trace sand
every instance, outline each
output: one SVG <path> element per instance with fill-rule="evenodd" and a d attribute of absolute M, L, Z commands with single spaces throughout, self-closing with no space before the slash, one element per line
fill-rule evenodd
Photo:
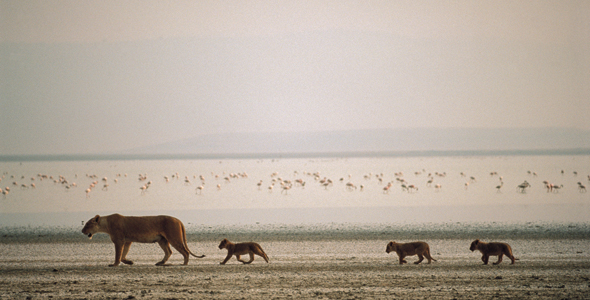
<path fill-rule="evenodd" d="M 260 243 L 270 258 L 270 264 L 258 257 L 251 265 L 243 265 L 233 258 L 225 265 L 219 265 L 227 251 L 217 249 L 218 241 L 190 242 L 189 246 L 194 253 L 208 255 L 202 259 L 191 258 L 188 266 L 182 266 L 182 256 L 175 251 L 166 267 L 153 266 L 164 255 L 156 244 L 134 244 L 128 256 L 136 263 L 131 266 L 107 267 L 114 259 L 113 243 L 96 241 L 47 243 L 0 243 L 0 299 L 195 299 L 282 299 L 286 298 L 345 299 L 395 298 L 410 299 L 434 298 L 443 299 L 501 298 L 568 299 L 590 299 L 590 240 L 566 239 L 508 240 L 519 260 L 513 266 L 507 258 L 499 265 L 482 265 L 479 253 L 467 250 L 471 241 L 466 239 L 430 239 L 432 256 L 439 261 L 419 265 L 411 264 L 418 258 L 408 257 L 409 264 L 398 265 L 397 255 L 384 253 L 387 240 L 366 240 L 360 239 L 287 241 L 269 240 Z"/>

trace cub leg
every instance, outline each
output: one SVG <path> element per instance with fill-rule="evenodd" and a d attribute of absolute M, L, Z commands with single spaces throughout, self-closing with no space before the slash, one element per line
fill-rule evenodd
<path fill-rule="evenodd" d="M 133 263 L 133 261 L 126 259 L 126 255 L 127 255 L 131 244 L 133 243 L 131 242 L 127 242 L 126 244 L 125 242 L 123 249 L 121 258 L 121 262 L 126 263 L 124 264 L 132 265 Z"/>
<path fill-rule="evenodd" d="M 492 264 L 496 265 L 502 262 L 503 254 L 504 253 L 500 253 L 498 256 L 498 261 Z"/>
<path fill-rule="evenodd" d="M 231 259 L 232 255 L 228 250 L 228 254 L 224 260 L 225 261 L 223 261 L 219 264 L 223 265 L 228 261 Z"/>
<path fill-rule="evenodd" d="M 250 260 L 246 262 L 247 261 L 239 260 L 244 264 L 251 264 L 249 263 L 253 262 L 254 258 L 254 254 L 253 252 L 249 252 L 249 254 Z"/>
<path fill-rule="evenodd" d="M 422 254 L 418 254 L 419 260 L 413 263 L 415 264 L 419 264 L 424 260 L 424 256 Z"/>
<path fill-rule="evenodd" d="M 269 262 L 268 257 L 263 251 L 263 250 L 260 249 L 260 251 L 257 251 L 254 253 L 262 257 L 267 263 Z"/>
<path fill-rule="evenodd" d="M 486 265 L 488 264 L 489 256 L 485 254 L 482 256 L 482 260 L 485 266 Z"/>
<path fill-rule="evenodd" d="M 425 256 L 428 260 L 428 264 L 432 263 L 431 262 L 431 260 L 437 261 L 436 260 L 432 258 L 429 251 L 428 251 L 424 254 Z"/>
<path fill-rule="evenodd" d="M 238 261 L 243 263 L 244 264 L 248 263 L 247 262 L 241 259 L 241 255 L 237 255 L 236 253 L 236 257 Z"/>
<path fill-rule="evenodd" d="M 169 243 L 166 239 L 163 238 L 159 240 L 158 243 L 160 246 L 164 251 L 165 255 L 163 259 L 159 262 L 155 264 L 158 266 L 161 266 L 165 264 L 171 255 L 172 253 Z"/>
<path fill-rule="evenodd" d="M 511 260 L 511 264 L 514 264 L 515 263 L 515 259 L 513 255 L 511 254 L 507 254 L 507 255 Z"/>
<path fill-rule="evenodd" d="M 405 257 L 406 256 L 402 254 L 398 254 L 399 256 L 399 261 L 400 265 L 406 263 L 408 262 L 404 259 Z"/>

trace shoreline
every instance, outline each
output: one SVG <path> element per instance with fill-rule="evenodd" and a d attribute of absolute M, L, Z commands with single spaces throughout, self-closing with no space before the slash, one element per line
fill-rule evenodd
<path fill-rule="evenodd" d="M 519 223 L 509 222 L 447 222 L 433 223 L 327 223 L 305 224 L 251 224 L 209 225 L 185 224 L 187 241 L 216 241 L 223 236 L 233 239 L 248 239 L 262 241 L 343 241 L 352 239 L 359 240 L 380 240 L 395 237 L 399 239 L 468 239 L 473 238 L 528 240 L 586 240 L 590 235 L 590 222 L 563 223 L 557 222 L 523 222 Z M 81 232 L 83 225 L 77 226 L 0 226 L 0 244 L 23 243 L 45 243 L 64 242 L 77 243 L 87 239 Z M 94 242 L 110 243 L 110 238 L 105 234 L 99 234 L 92 238 Z"/>

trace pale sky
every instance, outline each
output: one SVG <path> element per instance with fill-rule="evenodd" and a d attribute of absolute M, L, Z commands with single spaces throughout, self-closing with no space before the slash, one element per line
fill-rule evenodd
<path fill-rule="evenodd" d="M 590 130 L 590 1 L 183 1 L 0 1 L 0 154 L 66 154 L 111 152 L 216 133 L 317 131 L 349 129 L 446 127 L 457 128 L 499 128 L 560 127 Z"/>

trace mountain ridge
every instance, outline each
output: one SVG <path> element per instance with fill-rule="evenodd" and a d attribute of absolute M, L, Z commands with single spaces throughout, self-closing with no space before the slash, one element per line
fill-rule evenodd
<path fill-rule="evenodd" d="M 590 131 L 570 128 L 496 128 L 492 129 L 476 128 L 414 128 L 412 129 L 371 129 L 299 132 L 256 132 L 209 134 L 201 135 L 186 139 L 123 151 L 121 154 L 242 154 L 287 153 L 292 154 L 315 153 L 350 153 L 373 152 L 480 151 L 564 150 L 569 149 L 590 149 Z"/>

